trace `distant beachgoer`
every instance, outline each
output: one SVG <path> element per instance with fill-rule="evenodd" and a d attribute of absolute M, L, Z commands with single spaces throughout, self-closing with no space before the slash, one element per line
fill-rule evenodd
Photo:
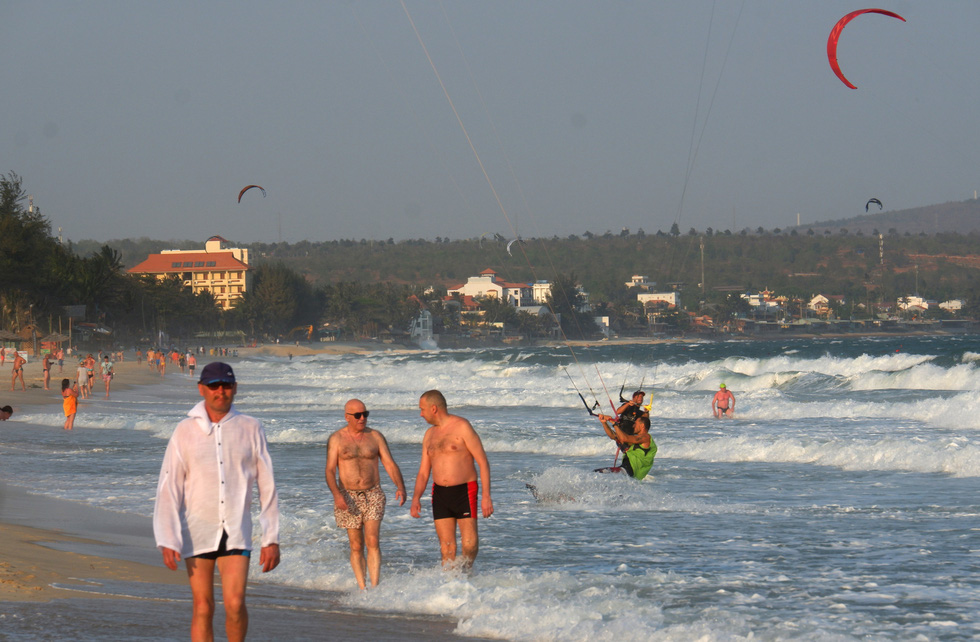
<path fill-rule="evenodd" d="M 360 589 L 365 589 L 365 571 L 369 574 L 372 587 L 378 585 L 381 565 L 380 528 L 386 506 L 386 498 L 380 484 L 379 460 L 396 486 L 396 498 L 401 506 L 405 503 L 406 495 L 402 475 L 390 452 L 386 441 L 381 433 L 367 426 L 368 411 L 360 400 L 352 399 L 345 404 L 344 413 L 347 424 L 329 437 L 327 444 L 326 481 L 334 498 L 334 510 L 337 527 L 347 529 L 350 549 L 350 562 Z"/>
<path fill-rule="evenodd" d="M 57 357 L 59 370 L 59 374 L 63 373 L 63 369 L 65 353 L 63 348 L 59 348 L 57 352 Z"/>
<path fill-rule="evenodd" d="M 26 359 L 24 359 L 19 352 L 15 351 L 15 357 L 13 363 L 11 391 L 13 391 L 17 380 L 19 379 L 22 385 L 22 390 L 26 392 L 26 386 L 23 375 L 23 368 L 26 363 Z"/>
<path fill-rule="evenodd" d="M 5 346 L 0 346 L 0 366 L 3 366 L 6 358 L 6 350 Z"/>
<path fill-rule="evenodd" d="M 735 404 L 735 399 L 733 394 L 727 388 L 725 383 L 721 383 L 719 391 L 713 396 L 712 407 L 715 418 L 729 417 L 733 416 Z"/>
<path fill-rule="evenodd" d="M 197 359 L 193 353 L 189 353 L 187 359 L 188 369 L 189 373 L 193 378 L 197 363 Z"/>
<path fill-rule="evenodd" d="M 73 425 L 77 411 L 77 401 L 78 397 L 77 384 L 72 386 L 70 379 L 64 378 L 61 383 L 61 391 L 63 398 L 63 408 L 66 419 L 64 425 L 64 430 L 73 430 Z"/>
<path fill-rule="evenodd" d="M 448 413 L 445 397 L 437 390 L 429 390 L 422 395 L 419 402 L 420 415 L 430 426 L 423 439 L 421 461 L 414 489 L 410 512 L 412 517 L 420 518 L 421 500 L 431 472 L 433 482 L 432 505 L 434 524 L 439 541 L 443 567 L 449 567 L 455 562 L 457 554 L 456 532 L 458 526 L 461 549 L 461 566 L 465 571 L 471 567 L 478 553 L 479 543 L 477 522 L 478 466 L 480 483 L 482 483 L 482 515 L 488 519 L 493 513 L 490 484 L 490 470 L 488 460 L 479 436 L 466 419 Z"/>
<path fill-rule="evenodd" d="M 610 425 L 614 418 L 600 414 L 599 418 L 608 437 L 621 446 L 629 445 L 624 451 L 622 467 L 627 474 L 638 480 L 642 480 L 649 472 L 652 467 L 658 448 L 649 433 L 650 421 L 648 416 L 641 416 L 637 418 L 633 426 L 635 433 L 631 434 L 624 431 L 619 424 Z"/>
<path fill-rule="evenodd" d="M 142 350 L 138 349 L 136 351 L 136 355 L 137 365 L 141 365 L 142 363 L 143 355 Z"/>
<path fill-rule="evenodd" d="M 85 359 L 82 359 L 79 363 L 76 372 L 76 385 L 80 393 L 82 400 L 90 397 L 87 384 L 88 382 L 88 370 Z"/>
<path fill-rule="evenodd" d="M 197 390 L 203 398 L 176 427 L 167 446 L 160 473 L 153 519 L 155 539 L 166 567 L 175 571 L 180 558 L 184 559 L 192 595 L 191 640 L 213 640 L 214 574 L 216 566 L 221 576 L 227 640 L 244 640 L 249 626 L 245 601 L 252 540 L 251 504 L 253 487 L 257 485 L 260 505 L 259 519 L 262 529 L 260 564 L 263 572 L 269 572 L 279 564 L 279 516 L 277 492 L 265 434 L 261 422 L 252 417 L 238 413 L 232 404 L 238 388 L 232 367 L 224 363 L 215 362 L 203 367 Z"/>
<path fill-rule="evenodd" d="M 49 352 L 45 354 L 42 361 L 43 379 L 43 386 L 45 390 L 50 390 L 49 383 L 50 385 L 50 373 L 53 357 L 49 350 Z"/>
<path fill-rule="evenodd" d="M 87 380 L 88 394 L 91 396 L 94 384 L 96 361 L 94 356 L 90 353 L 86 357 Z"/>
<path fill-rule="evenodd" d="M 101 374 L 105 388 L 105 398 L 109 399 L 110 386 L 114 373 L 114 364 L 110 360 L 108 355 L 105 355 L 101 367 Z"/>
<path fill-rule="evenodd" d="M 10 405 L 4 405 L 0 410 L 0 421 L 5 421 L 11 417 L 14 411 Z"/>

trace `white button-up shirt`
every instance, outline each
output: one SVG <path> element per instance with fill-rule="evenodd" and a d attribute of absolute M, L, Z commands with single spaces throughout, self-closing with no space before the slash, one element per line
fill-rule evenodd
<path fill-rule="evenodd" d="M 176 550 L 185 558 L 218 550 L 223 531 L 227 533 L 226 549 L 252 549 L 252 524 L 250 511 L 253 485 L 258 484 L 260 507 L 259 519 L 262 529 L 262 547 L 278 543 L 279 519 L 277 491 L 263 427 L 257 419 L 237 412 L 233 407 L 218 423 L 212 423 L 202 401 L 197 404 L 177 426 L 167 446 L 158 484 L 153 523 L 157 547 Z"/>

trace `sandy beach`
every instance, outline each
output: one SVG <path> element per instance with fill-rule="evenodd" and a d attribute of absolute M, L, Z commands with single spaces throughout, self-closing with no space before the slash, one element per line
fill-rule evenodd
<path fill-rule="evenodd" d="M 0 482 L 0 536 L 5 541 L 0 561 L 0 617 L 4 639 L 184 639 L 188 636 L 190 619 L 190 591 L 182 568 L 173 573 L 163 566 L 153 540 L 151 519 L 142 516 L 113 512 L 85 504 L 32 494 L 9 479 Z M 358 612 L 340 605 L 338 594 L 280 586 L 268 581 L 249 583 L 250 639 L 322 639 L 329 634 L 330 639 L 413 640 L 454 637 L 455 622 L 444 618 Z M 44 390 L 40 360 L 25 365 L 26 390 L 3 388 L 0 404 L 14 407 L 14 417 L 0 424 L 0 459 L 4 433 L 25 438 L 32 431 L 62 429 L 17 421 L 26 408 L 61 415 L 60 379 L 72 377 L 77 361 L 66 361 L 63 374 L 54 366 L 49 390 Z M 159 375 L 132 359 L 116 364 L 110 395 L 125 395 L 135 387 L 159 382 Z M 252 353 L 286 356 L 311 353 L 296 345 L 239 349 L 240 357 Z M 338 344 L 316 347 L 316 352 L 346 353 L 390 348 L 385 345 Z M 91 399 L 79 401 L 79 414 L 106 395 L 99 377 Z M 223 616 L 220 605 L 216 620 L 216 635 L 223 640 Z M 199 358 L 200 367 L 218 357 Z M 10 377 L 10 360 L 0 372 Z"/>

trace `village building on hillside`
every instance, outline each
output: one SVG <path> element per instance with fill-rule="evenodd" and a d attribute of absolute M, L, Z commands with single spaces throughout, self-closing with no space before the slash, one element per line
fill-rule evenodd
<path fill-rule="evenodd" d="M 773 292 L 767 289 L 756 293 L 744 293 L 740 295 L 750 306 L 752 316 L 756 318 L 762 317 L 764 318 L 773 315 L 780 316 L 789 301 L 785 296 L 776 297 Z"/>
<path fill-rule="evenodd" d="M 650 281 L 648 276 L 642 275 L 632 275 L 631 280 L 623 284 L 628 288 L 637 288 L 646 292 L 653 290 L 656 286 L 656 282 Z"/>
<path fill-rule="evenodd" d="M 819 316 L 829 317 L 833 312 L 833 305 L 839 306 L 844 304 L 846 299 L 841 295 L 828 295 L 816 294 L 806 306 L 813 311 Z"/>
<path fill-rule="evenodd" d="M 676 308 L 680 307 L 680 297 L 678 292 L 675 291 L 671 292 L 659 292 L 637 293 L 637 299 L 644 307 L 656 305 L 660 305 L 669 308 Z"/>
<path fill-rule="evenodd" d="M 921 313 L 938 304 L 935 300 L 929 300 L 917 295 L 907 295 L 897 299 L 897 308 L 904 311 Z"/>
<path fill-rule="evenodd" d="M 495 297 L 516 307 L 523 307 L 532 304 L 532 287 L 525 283 L 511 283 L 498 280 L 497 272 L 488 268 L 476 276 L 469 277 L 466 283 L 447 290 L 450 295 L 458 293 L 462 296 L 470 296 L 476 299 L 487 297 Z"/>
<path fill-rule="evenodd" d="M 195 293 L 210 292 L 222 309 L 229 310 L 252 287 L 252 273 L 249 264 L 249 249 L 228 247 L 228 241 L 220 236 L 213 236 L 206 241 L 205 250 L 165 250 L 158 254 L 151 254 L 142 262 L 128 270 L 130 274 L 152 277 L 161 280 L 176 276 Z"/>
<path fill-rule="evenodd" d="M 499 299 L 514 307 L 520 312 L 525 312 L 537 316 L 546 316 L 552 314 L 547 304 L 551 291 L 551 283 L 541 279 L 533 283 L 512 283 L 501 280 L 493 269 L 488 268 L 476 276 L 469 277 L 466 283 L 447 289 L 447 302 L 457 297 L 461 300 L 463 311 L 472 311 L 481 316 L 480 302 L 490 297 Z M 589 295 L 579 284 L 576 288 L 582 302 L 579 312 L 587 312 L 592 308 L 588 301 Z"/>
<path fill-rule="evenodd" d="M 961 299 L 952 299 L 945 301 L 938 304 L 939 308 L 951 313 L 957 313 L 961 311 L 966 303 Z"/>
<path fill-rule="evenodd" d="M 547 305 L 549 294 L 550 296 L 551 286 L 550 282 L 543 280 L 539 280 L 531 285 L 532 289 L 532 298 L 534 303 L 540 305 Z"/>

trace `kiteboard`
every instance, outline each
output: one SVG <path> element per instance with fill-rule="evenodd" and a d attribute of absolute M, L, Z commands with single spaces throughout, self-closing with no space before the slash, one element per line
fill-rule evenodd
<path fill-rule="evenodd" d="M 625 469 L 621 466 L 613 466 L 611 467 L 607 467 L 595 469 L 594 468 L 593 472 L 602 473 L 626 473 Z"/>

